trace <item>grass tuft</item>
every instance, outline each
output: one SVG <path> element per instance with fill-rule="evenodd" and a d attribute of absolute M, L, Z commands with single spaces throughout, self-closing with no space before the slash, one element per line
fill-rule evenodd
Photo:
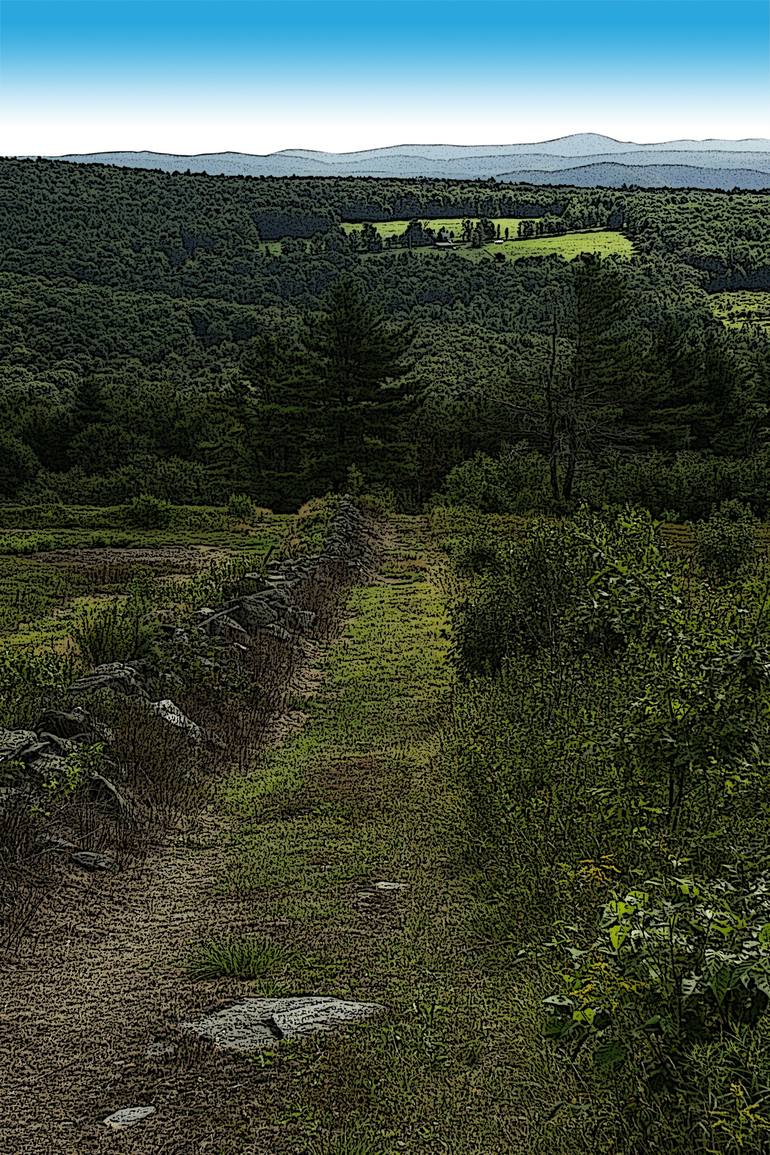
<path fill-rule="evenodd" d="M 188 972 L 193 979 L 204 980 L 225 977 L 244 979 L 260 979 L 285 968 L 292 962 L 293 954 L 284 947 L 265 939 L 253 938 L 231 938 L 213 939 L 198 946 L 189 961 Z"/>

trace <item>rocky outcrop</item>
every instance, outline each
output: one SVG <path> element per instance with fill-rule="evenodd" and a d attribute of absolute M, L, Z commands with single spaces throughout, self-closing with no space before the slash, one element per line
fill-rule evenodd
<path fill-rule="evenodd" d="M 204 1039 L 219 1048 L 241 1052 L 250 1052 L 266 1047 L 272 1047 L 284 1039 L 302 1038 L 320 1032 L 327 1032 L 357 1023 L 383 1012 L 385 1008 L 378 1004 L 347 1001 L 325 996 L 278 998 L 249 998 L 196 1020 L 182 1023 L 182 1029 Z"/>

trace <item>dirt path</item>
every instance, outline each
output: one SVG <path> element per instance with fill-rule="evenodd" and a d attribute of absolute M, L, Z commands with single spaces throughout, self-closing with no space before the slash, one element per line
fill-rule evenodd
<path fill-rule="evenodd" d="M 15 1155 L 27 1151 L 79 1153 L 103 1148 L 103 1117 L 124 1104 L 120 1084 L 129 1083 L 149 1044 L 164 1037 L 179 1015 L 179 969 L 191 943 L 227 913 L 213 903 L 211 881 L 221 863 L 223 830 L 210 819 L 200 817 L 187 834 L 177 833 L 164 845 L 151 850 L 142 866 L 107 877 L 70 869 L 61 890 L 17 958 L 6 960 L 0 996 L 0 1051 L 3 1055 L 3 1124 L 0 1133 L 0 1151 Z"/>
<path fill-rule="evenodd" d="M 116 874 L 88 873 L 62 860 L 57 885 L 37 916 L 32 934 L 0 961 L 0 1154 L 84 1155 L 88 1152 L 136 1152 L 138 1135 L 108 1131 L 102 1120 L 121 1107 L 149 1104 L 173 1123 L 166 1135 L 162 1126 L 149 1132 L 148 1152 L 215 1151 L 206 1134 L 239 1127 L 239 1105 L 233 1098 L 230 1062 L 180 1037 L 178 1023 L 196 1012 L 230 1000 L 236 984 L 225 979 L 198 986 L 190 981 L 186 965 L 192 950 L 202 941 L 230 933 L 270 932 L 269 922 L 238 894 L 225 897 L 217 891 L 238 819 L 214 807 L 189 816 L 137 860 Z M 296 732 L 303 718 L 296 701 L 312 696 L 321 678 L 325 646 L 307 642 L 304 648 L 309 664 L 295 672 L 288 706 L 269 728 L 276 744 Z"/>
<path fill-rule="evenodd" d="M 486 1139 L 479 1121 L 488 1115 L 494 1132 L 495 1103 L 484 1089 L 484 1063 L 490 1061 L 495 1095 L 501 1054 L 495 1043 L 485 1058 L 474 1040 L 495 1038 L 487 991 L 462 936 L 470 905 L 456 859 L 456 833 L 462 806 L 441 768 L 441 738 L 452 702 L 443 600 L 432 574 L 435 562 L 421 521 L 400 518 L 377 577 L 351 592 L 345 633 L 323 655 L 324 679 L 305 703 L 306 725 L 289 728 L 259 767 L 228 783 L 217 826 L 209 818 L 149 857 L 140 875 L 71 880 L 83 893 L 43 933 L 37 953 L 28 950 L 3 988 L 0 1048 L 12 1057 L 3 1088 L 2 1154 L 79 1155 L 381 1155 L 476 1152 L 494 1155 L 520 1148 Z M 235 1056 L 180 1042 L 176 1024 L 197 1009 L 210 1009 L 244 995 L 325 995 L 379 1002 L 386 1011 L 377 1019 L 344 1032 L 280 1046 L 251 1056 Z M 219 979 L 193 982 L 183 968 L 184 957 L 213 927 L 268 941 L 276 952 L 272 966 L 260 980 Z M 117 1108 L 147 1104 L 157 1108 L 153 1118 L 124 1132 L 109 1132 L 101 1121 Z M 166 1058 L 147 1058 L 148 1044 L 168 1040 L 177 1048 Z"/>

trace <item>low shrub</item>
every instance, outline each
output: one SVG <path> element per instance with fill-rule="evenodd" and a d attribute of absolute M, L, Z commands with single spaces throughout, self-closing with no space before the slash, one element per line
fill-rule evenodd
<path fill-rule="evenodd" d="M 707 576 L 722 583 L 741 579 L 756 561 L 759 550 L 757 530 L 758 522 L 750 508 L 736 500 L 723 502 L 706 521 L 698 522 L 695 531 L 695 551 L 698 562 Z"/>
<path fill-rule="evenodd" d="M 111 601 L 105 605 L 94 605 L 84 610 L 72 625 L 72 637 L 82 657 L 92 666 L 148 657 L 154 653 L 159 636 L 159 625 L 153 618 L 151 608 L 143 598 L 131 596 L 127 599 Z"/>
<path fill-rule="evenodd" d="M 257 507 L 252 498 L 245 494 L 232 494 L 229 498 L 227 503 L 226 510 L 227 516 L 233 520 L 244 522 L 250 522 L 254 521 L 257 513 Z"/>
<path fill-rule="evenodd" d="M 124 508 L 124 515 L 126 522 L 130 525 L 145 529 L 164 528 L 170 524 L 173 516 L 173 506 L 169 503 L 150 494 L 144 493 L 131 500 Z"/>

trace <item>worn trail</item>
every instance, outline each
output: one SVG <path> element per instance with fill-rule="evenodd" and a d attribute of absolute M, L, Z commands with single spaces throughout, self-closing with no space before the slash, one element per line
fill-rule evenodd
<path fill-rule="evenodd" d="M 14 964 L 4 985 L 0 1045 L 12 1058 L 3 1091 L 5 1125 L 0 1151 L 20 1155 L 33 1143 L 41 1155 L 108 1151 L 126 1155 L 209 1152 L 219 1155 L 330 1155 L 349 1150 L 381 1155 L 393 1152 L 486 1151 L 466 1101 L 482 1091 L 483 1057 L 468 1052 L 485 1012 L 477 974 L 457 923 L 469 904 L 456 863 L 455 830 L 462 803 L 442 772 L 440 750 L 452 697 L 443 604 L 425 524 L 418 519 L 397 519 L 376 575 L 350 593 L 343 635 L 321 655 L 310 695 L 293 703 L 281 741 L 254 767 L 228 782 L 216 811 L 192 820 L 131 875 L 73 879 L 78 901 L 70 896 Z M 337 1031 L 247 1052 L 216 1049 L 179 1033 L 179 1022 L 254 997 L 317 997 L 378 1003 L 381 1014 Z M 194 945 L 223 932 L 269 947 L 265 969 L 258 977 L 192 980 L 183 963 Z M 144 1104 L 156 1112 L 125 1131 L 110 1131 L 102 1122 L 113 1110 Z"/>

